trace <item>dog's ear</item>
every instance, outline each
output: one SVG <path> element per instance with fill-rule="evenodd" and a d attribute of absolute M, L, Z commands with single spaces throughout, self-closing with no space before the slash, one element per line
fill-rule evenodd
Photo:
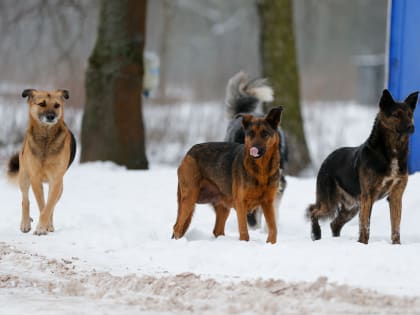
<path fill-rule="evenodd" d="M 419 92 L 418 91 L 410 94 L 404 101 L 407 105 L 409 105 L 413 112 L 415 110 L 417 102 L 418 102 L 418 96 Z"/>
<path fill-rule="evenodd" d="M 238 116 L 242 117 L 242 125 L 244 130 L 246 130 L 250 124 L 253 118 L 253 116 L 249 114 L 241 114 Z"/>
<path fill-rule="evenodd" d="M 379 108 L 380 106 L 381 111 L 388 112 L 389 112 L 391 105 L 393 105 L 395 103 L 393 98 L 390 92 L 386 89 L 384 89 L 379 103 Z"/>
<path fill-rule="evenodd" d="M 278 126 L 280 122 L 281 116 L 283 109 L 282 105 L 278 107 L 272 108 L 265 118 L 266 120 L 270 125 L 273 129 L 277 130 Z"/>
<path fill-rule="evenodd" d="M 22 92 L 22 96 L 23 98 L 27 97 L 31 97 L 33 96 L 33 92 L 37 91 L 34 89 L 26 89 Z"/>
<path fill-rule="evenodd" d="M 65 99 L 69 99 L 69 91 L 64 89 L 60 89 L 56 91 L 61 92 L 61 96 Z"/>

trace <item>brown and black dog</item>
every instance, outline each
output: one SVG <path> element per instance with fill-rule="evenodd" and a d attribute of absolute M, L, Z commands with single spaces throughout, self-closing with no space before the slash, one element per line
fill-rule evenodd
<path fill-rule="evenodd" d="M 333 219 L 331 226 L 333 236 L 339 236 L 343 225 L 349 221 L 359 212 L 359 242 L 367 244 L 369 239 L 371 210 L 374 202 L 387 196 L 389 201 L 391 220 L 391 239 L 393 244 L 400 244 L 400 226 L 402 202 L 402 196 L 408 180 L 408 168 L 407 164 L 409 135 L 414 132 L 413 115 L 418 99 L 418 92 L 412 93 L 402 102 L 395 102 L 388 90 L 384 90 L 379 103 L 380 110 L 376 117 L 372 132 L 369 137 L 362 145 L 355 147 L 340 148 L 329 155 L 321 166 L 317 178 L 317 184 L 316 203 L 308 207 L 307 214 L 312 222 L 312 239 L 317 240 L 321 238 L 321 230 L 318 220 L 329 217 Z"/>
<path fill-rule="evenodd" d="M 247 214 L 249 210 L 261 206 L 268 228 L 268 235 L 267 242 L 275 243 L 277 238 L 277 230 L 275 218 L 274 202 L 278 188 L 280 175 L 279 168 L 280 160 L 278 127 L 283 107 L 278 107 L 272 109 L 265 117 L 259 118 L 249 114 L 242 115 L 242 124 L 245 131 L 245 144 L 222 142 L 205 143 L 195 145 L 187 152 L 178 169 L 178 213 L 176 222 L 173 229 L 173 238 L 178 239 L 184 235 L 190 224 L 196 204 L 211 203 L 215 209 L 216 220 L 213 232 L 214 236 L 224 235 L 225 223 L 232 207 L 236 209 L 239 230 L 240 240 L 249 240 L 247 225 Z"/>
<path fill-rule="evenodd" d="M 76 150 L 76 144 L 74 136 L 64 122 L 63 117 L 64 101 L 69 98 L 68 90 L 44 91 L 38 91 L 33 89 L 23 90 L 22 97 L 28 97 L 29 111 L 29 124 L 20 153 L 13 156 L 9 161 L 8 174 L 10 178 L 18 181 L 22 195 L 22 216 L 20 230 L 25 233 L 31 230 L 31 218 L 29 212 L 29 190 L 31 186 L 38 204 L 40 212 L 39 222 L 34 234 L 43 235 L 54 231 L 53 214 L 55 206 L 62 194 L 63 188 L 63 176 L 74 159 Z M 44 198 L 43 183 L 49 183 L 48 198 L 46 204 Z"/>

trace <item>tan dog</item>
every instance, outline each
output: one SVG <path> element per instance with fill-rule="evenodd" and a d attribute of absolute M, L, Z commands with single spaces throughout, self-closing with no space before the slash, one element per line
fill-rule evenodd
<path fill-rule="evenodd" d="M 76 148 L 75 138 L 64 122 L 63 118 L 64 100 L 69 98 L 68 90 L 44 91 L 29 89 L 23 91 L 22 97 L 28 97 L 29 111 L 29 124 L 20 153 L 13 156 L 9 161 L 8 174 L 10 179 L 17 179 L 22 193 L 22 208 L 21 231 L 25 233 L 30 231 L 32 219 L 29 214 L 29 187 L 31 186 L 39 207 L 40 213 L 39 221 L 34 234 L 43 235 L 54 231 L 53 214 L 55 206 L 62 194 L 63 188 L 63 176 L 74 159 Z M 49 183 L 48 198 L 46 204 L 44 198 L 43 183 Z"/>

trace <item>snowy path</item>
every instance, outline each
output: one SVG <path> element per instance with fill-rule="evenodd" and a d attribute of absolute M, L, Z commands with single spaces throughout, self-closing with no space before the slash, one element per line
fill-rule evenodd
<path fill-rule="evenodd" d="M 2 264 L 0 275 L 0 302 L 3 312 L 10 314 L 86 314 L 162 314 L 179 313 L 210 314 L 275 314 L 281 311 L 282 314 L 324 314 L 329 311 L 338 314 L 360 313 L 403 314 L 420 314 L 420 303 L 420 299 L 387 296 L 370 291 L 329 284 L 324 277 L 312 283 L 287 283 L 281 280 L 242 281 L 238 283 L 219 283 L 212 279 L 202 279 L 194 274 L 188 273 L 161 277 L 128 275 L 122 276 L 114 276 L 109 273 L 79 270 L 74 263 L 77 259 L 59 261 L 28 253 L 0 243 L 0 257 Z"/>
<path fill-rule="evenodd" d="M 288 186 L 281 206 L 278 244 L 272 245 L 265 244 L 266 233 L 258 230 L 250 232 L 251 242 L 239 242 L 235 216 L 232 210 L 226 229 L 226 237 L 214 239 L 211 234 L 214 221 L 212 210 L 205 206 L 198 207 L 186 237 L 177 241 L 170 239 L 176 215 L 176 170 L 172 168 L 158 168 L 147 171 L 128 171 L 107 162 L 72 166 L 65 178 L 64 194 L 56 209 L 55 222 L 56 232 L 43 237 L 22 233 L 18 230 L 20 217 L 20 194 L 17 188 L 0 179 L 0 190 L 2 219 L 0 223 L 0 305 L 6 305 L 9 314 L 22 314 L 27 306 L 33 314 L 71 314 L 75 310 L 82 314 L 138 314 L 139 310 L 158 312 L 196 312 L 203 314 L 221 311 L 227 313 L 263 313 L 274 313 L 276 309 L 284 309 L 286 314 L 321 314 L 328 310 L 350 310 L 355 312 L 378 311 L 389 313 L 413 314 L 420 309 L 420 231 L 418 227 L 420 221 L 419 196 L 420 175 L 411 176 L 404 198 L 401 237 L 403 246 L 390 245 L 390 228 L 388 204 L 384 201 L 377 203 L 373 210 L 370 242 L 367 246 L 357 243 L 358 223 L 355 219 L 343 228 L 343 238 L 333 239 L 325 225 L 323 239 L 313 243 L 309 236 L 309 225 L 304 218 L 304 210 L 315 197 L 315 179 L 288 178 Z M 37 222 L 37 207 L 32 197 L 31 203 L 34 226 Z M 46 305 L 52 305 L 49 311 Z"/>

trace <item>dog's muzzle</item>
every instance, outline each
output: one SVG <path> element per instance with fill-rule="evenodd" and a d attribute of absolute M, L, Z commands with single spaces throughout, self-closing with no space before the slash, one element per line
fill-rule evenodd
<path fill-rule="evenodd" d="M 414 124 L 411 124 L 404 128 L 405 129 L 400 128 L 398 129 L 397 127 L 397 132 L 401 134 L 413 134 L 415 130 L 415 128 Z"/>
<path fill-rule="evenodd" d="M 53 112 L 46 112 L 46 113 L 40 116 L 40 118 L 41 122 L 48 125 L 52 125 L 58 122 L 56 121 L 58 120 L 56 114 Z"/>
<path fill-rule="evenodd" d="M 265 153 L 266 149 L 264 148 L 259 147 L 255 146 L 252 146 L 250 149 L 249 153 L 252 157 L 257 158 L 261 157 Z"/>
<path fill-rule="evenodd" d="M 413 134 L 415 130 L 415 126 L 414 125 L 410 125 L 409 127 L 408 125 L 407 131 L 408 129 L 408 133 Z"/>

